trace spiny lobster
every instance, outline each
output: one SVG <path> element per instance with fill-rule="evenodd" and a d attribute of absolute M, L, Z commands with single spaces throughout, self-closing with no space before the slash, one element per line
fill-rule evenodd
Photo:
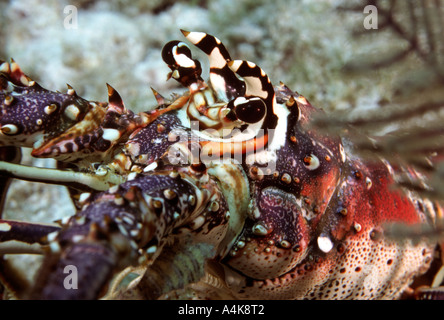
<path fill-rule="evenodd" d="M 416 175 L 411 169 L 391 166 L 388 162 L 362 159 L 339 136 L 311 127 L 312 118 L 321 113 L 301 95 L 282 84 L 274 87 L 265 72 L 253 62 L 233 60 L 220 40 L 206 33 L 182 31 L 187 39 L 208 56 L 210 65 L 209 82 L 202 80 L 200 62 L 193 58 L 189 46 L 181 41 L 171 41 L 163 47 L 162 58 L 171 70 L 170 75 L 188 90 L 170 101 L 153 90 L 158 103 L 157 109 L 137 114 L 126 108 L 117 91 L 108 85 L 109 102 L 105 103 L 88 101 L 82 98 L 69 85 L 66 93 L 48 91 L 23 73 L 16 62 L 0 62 L 0 130 L 2 189 L 3 197 L 11 178 L 67 185 L 78 210 L 76 214 L 54 226 L 0 219 L 0 241 L 3 253 L 14 253 L 13 240 L 29 247 L 38 245 L 45 257 L 35 283 L 26 290 L 18 290 L 15 274 L 2 263 L 1 278 L 4 286 L 20 298 L 37 299 L 95 299 L 105 296 L 112 299 L 204 298 L 219 299 L 398 299 L 416 277 L 426 272 L 435 256 L 436 244 L 426 241 L 394 240 L 385 236 L 383 225 L 388 221 L 410 224 L 433 223 L 442 212 L 439 204 L 393 188 L 395 173 L 401 171 Z M 19 164 L 20 147 L 32 148 L 32 156 L 55 158 L 59 165 L 57 169 L 26 167 Z M 77 288 L 66 287 L 66 267 L 75 267 Z M 139 275 L 126 286 L 121 283 L 131 274 Z M 441 293 L 425 291 L 420 294 L 439 298 Z"/>

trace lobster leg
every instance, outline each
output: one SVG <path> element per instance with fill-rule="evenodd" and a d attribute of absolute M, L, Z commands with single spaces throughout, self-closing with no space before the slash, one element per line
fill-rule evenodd
<path fill-rule="evenodd" d="M 147 258 L 150 263 L 158 257 L 167 242 L 171 242 L 175 234 L 186 233 L 206 234 L 214 244 L 218 244 L 225 234 L 228 226 L 227 208 L 217 184 L 212 180 L 190 174 L 189 169 L 179 169 L 183 172 L 170 170 L 142 175 L 98 195 L 82 194 L 83 209 L 70 219 L 59 232 L 51 234 L 48 240 L 50 250 L 46 256 L 35 286 L 31 291 L 27 298 L 52 299 L 92 299 L 100 297 L 113 275 L 130 265 L 136 265 L 140 259 Z M 70 276 L 69 271 L 73 272 L 72 284 L 68 282 Z"/>
<path fill-rule="evenodd" d="M 12 249 L 10 244 L 8 244 L 5 249 L 1 239 L 7 230 L 11 230 L 9 224 L 5 224 L 1 220 L 7 194 L 12 178 L 8 177 L 0 177 L 0 293 L 1 297 L 6 289 L 5 287 L 12 291 L 17 292 L 26 287 L 26 283 L 21 279 L 18 281 L 14 281 L 17 277 L 7 275 L 11 274 L 16 275 L 12 268 L 10 268 L 8 263 L 4 260 L 2 255 L 6 252 L 20 252 L 24 247 L 20 244 L 13 244 Z M 19 163 L 21 159 L 21 148 L 12 146 L 7 146 L 5 147 L 0 147 L 0 159 L 6 161 L 14 163 Z M 30 250 L 29 246 L 27 245 L 25 250 Z M 31 250 L 40 250 L 38 249 L 34 248 Z M 21 283 L 18 286 L 17 283 Z"/>
<path fill-rule="evenodd" d="M 22 295 L 29 287 L 28 281 L 25 276 L 16 270 L 10 260 L 4 258 L 3 255 L 8 254 L 42 254 L 44 251 L 44 246 L 47 245 L 47 235 L 48 235 L 61 229 L 57 226 L 23 222 L 0 219 L 0 285 L 4 285 L 11 292 L 18 296 Z"/>
<path fill-rule="evenodd" d="M 21 159 L 21 149 L 13 146 L 9 146 L 7 147 L 0 147 L 0 159 L 9 162 L 15 163 L 19 163 Z M 8 188 L 12 180 L 12 179 L 8 177 L 1 177 L 0 180 L 0 217 L 1 219 Z"/>
<path fill-rule="evenodd" d="M 5 253 L 13 253 L 11 252 L 2 252 L 1 245 L 10 241 L 18 241 L 25 244 L 46 244 L 45 236 L 53 232 L 59 231 L 59 226 L 30 223 L 8 220 L 0 219 L 0 254 Z"/>
<path fill-rule="evenodd" d="M 94 173 L 77 172 L 69 170 L 61 170 L 45 168 L 30 167 L 22 165 L 0 161 L 0 176 L 7 178 L 18 178 L 23 180 L 64 185 L 80 190 L 87 191 L 91 191 L 95 190 L 102 191 L 106 190 L 112 186 L 123 182 L 125 178 L 120 175 L 114 173 L 104 167 L 101 167 Z"/>

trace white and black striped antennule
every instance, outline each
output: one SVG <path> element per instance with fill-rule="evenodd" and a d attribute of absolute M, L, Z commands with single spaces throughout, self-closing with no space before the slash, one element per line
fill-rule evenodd
<path fill-rule="evenodd" d="M 192 58 L 191 50 L 186 43 L 179 41 L 176 40 L 168 42 L 163 48 L 162 51 L 162 58 L 164 61 L 172 71 L 168 76 L 180 82 L 183 86 L 188 87 L 192 84 L 197 82 L 202 81 L 201 74 L 202 71 L 200 62 L 197 60 Z"/>
<path fill-rule="evenodd" d="M 210 84 L 216 93 L 219 100 L 227 102 L 231 100 L 244 95 L 245 91 L 245 85 L 243 81 L 237 77 L 233 71 L 228 66 L 228 61 L 232 61 L 230 55 L 224 45 L 218 38 L 203 32 L 192 32 L 181 30 L 185 37 L 208 56 L 210 65 Z"/>

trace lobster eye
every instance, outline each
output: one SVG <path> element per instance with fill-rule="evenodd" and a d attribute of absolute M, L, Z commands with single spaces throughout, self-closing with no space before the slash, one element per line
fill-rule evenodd
<path fill-rule="evenodd" d="M 246 123 L 256 123 L 263 119 L 266 113 L 266 107 L 265 103 L 261 98 L 255 97 L 248 99 L 243 97 L 239 97 L 234 100 L 234 111 L 238 119 Z"/>

